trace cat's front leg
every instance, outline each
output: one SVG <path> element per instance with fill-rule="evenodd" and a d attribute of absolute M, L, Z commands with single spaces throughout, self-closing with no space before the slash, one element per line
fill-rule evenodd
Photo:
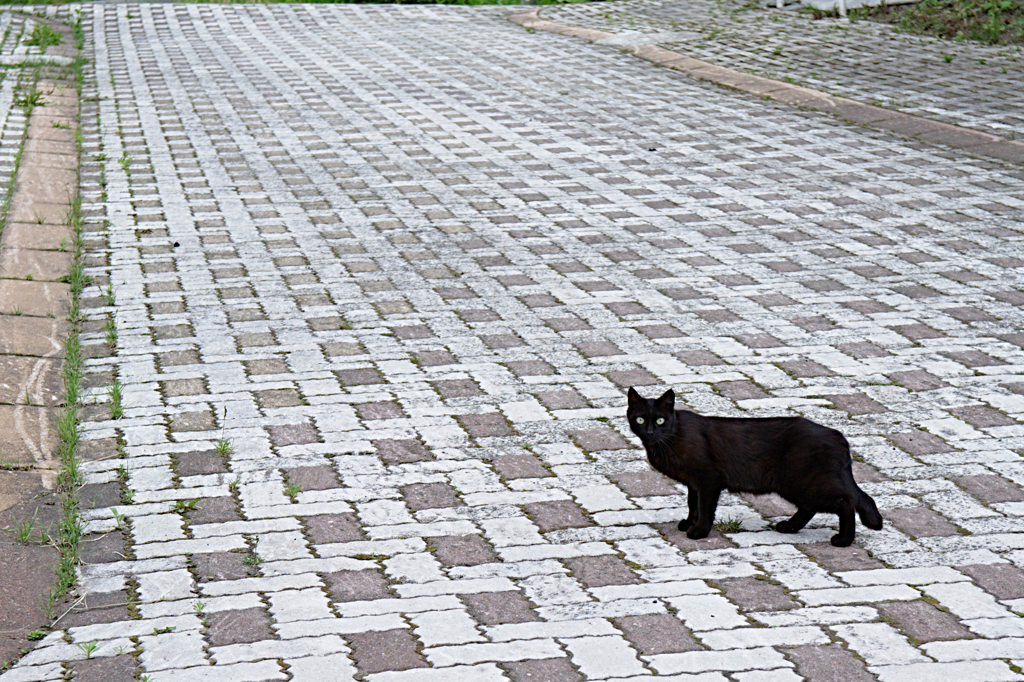
<path fill-rule="evenodd" d="M 691 539 L 701 539 L 707 537 L 713 525 L 717 505 L 721 491 L 720 489 L 706 489 L 696 490 L 697 517 L 693 524 L 686 532 L 687 537 Z"/>
<path fill-rule="evenodd" d="M 695 488 L 687 485 L 687 490 L 688 516 L 680 521 L 677 526 L 679 531 L 685 532 L 695 524 L 698 516 L 698 496 Z"/>

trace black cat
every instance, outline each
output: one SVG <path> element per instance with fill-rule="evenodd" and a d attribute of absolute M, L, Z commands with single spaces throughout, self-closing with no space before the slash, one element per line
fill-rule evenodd
<path fill-rule="evenodd" d="M 689 515 L 677 525 L 691 539 L 705 538 L 711 530 L 721 490 L 758 494 L 776 493 L 797 507 L 797 512 L 789 519 L 776 524 L 775 531 L 796 534 L 817 512 L 834 513 L 839 516 L 839 532 L 830 539 L 833 546 L 848 547 L 855 537 L 855 511 L 868 529 L 882 529 L 882 519 L 873 500 L 856 485 L 852 473 L 849 445 L 842 433 L 801 417 L 757 418 L 706 417 L 674 408 L 675 393 L 670 389 L 657 399 L 645 399 L 630 387 L 627 414 L 630 428 L 643 442 L 651 466 L 657 471 L 687 486 Z"/>

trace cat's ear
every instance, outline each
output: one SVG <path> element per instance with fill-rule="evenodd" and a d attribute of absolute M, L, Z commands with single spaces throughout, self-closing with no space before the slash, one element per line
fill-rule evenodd
<path fill-rule="evenodd" d="M 637 405 L 644 404 L 647 402 L 645 400 L 634 388 L 630 387 L 627 393 L 628 401 L 629 405 Z"/>
<path fill-rule="evenodd" d="M 673 390 L 669 389 L 661 396 L 656 401 L 656 406 L 668 410 L 674 410 L 675 394 Z"/>

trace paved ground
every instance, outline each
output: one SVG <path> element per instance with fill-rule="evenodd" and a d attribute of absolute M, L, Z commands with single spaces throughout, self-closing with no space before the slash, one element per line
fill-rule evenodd
<path fill-rule="evenodd" d="M 905 112 L 1014 139 L 1024 139 L 1024 110 L 1019 104 L 1024 98 L 1024 53 L 1020 46 L 991 46 L 902 34 L 885 24 L 837 19 L 813 20 L 810 16 L 792 11 L 766 11 L 756 3 L 733 0 L 696 0 L 685 2 L 650 0 L 617 0 L 610 2 L 572 4 L 540 8 L 542 19 L 617 33 L 607 44 L 627 44 L 640 38 L 719 65 Z"/>
<path fill-rule="evenodd" d="M 187 680 L 499 680 L 666 679 L 714 681 L 1024 679 L 1024 407 L 1021 250 L 1024 169 L 907 141 L 698 83 L 610 48 L 514 26 L 506 8 L 301 5 L 145 5 L 83 6 L 90 66 L 82 96 L 82 208 L 89 217 L 86 349 L 92 405 L 83 409 L 88 539 L 82 550 L 81 605 L 0 680 L 114 679 Z M 673 529 L 686 508 L 684 493 L 650 471 L 623 420 L 627 386 L 652 394 L 672 385 L 687 407 L 709 414 L 800 414 L 844 430 L 857 452 L 856 474 L 888 520 L 880 533 L 860 528 L 853 548 L 831 548 L 835 518 L 819 517 L 797 537 L 765 530 L 787 510 L 774 498 L 725 497 L 718 514 L 743 528 L 694 542 Z M 114 420 L 107 403 L 112 382 L 124 385 L 124 416 Z M 106 344 L 106 320 L 116 321 L 117 344 Z"/>

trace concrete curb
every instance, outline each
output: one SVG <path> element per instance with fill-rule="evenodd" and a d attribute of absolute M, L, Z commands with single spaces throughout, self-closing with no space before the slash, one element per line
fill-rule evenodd
<path fill-rule="evenodd" d="M 641 44 L 624 48 L 636 56 L 656 65 L 676 70 L 705 81 L 788 105 L 829 114 L 849 123 L 857 124 L 933 144 L 939 144 L 1012 163 L 1024 164 L 1024 143 L 965 128 L 891 110 L 832 95 L 815 90 L 745 73 L 699 60 L 652 44 Z M 612 33 L 569 26 L 540 19 L 540 8 L 511 15 L 511 21 L 527 28 L 594 41 L 612 37 Z"/>
<path fill-rule="evenodd" d="M 76 134 L 79 106 L 77 88 L 73 78 L 61 80 L 43 77 L 35 84 L 42 97 L 26 122 L 23 149 L 0 242 L 0 451 L 6 466 L 0 469 L 0 528 L 31 521 L 39 533 L 55 522 L 60 503 L 54 491 L 60 463 L 56 455 L 58 438 L 54 412 L 63 400 L 63 347 L 70 330 L 67 315 L 71 294 L 67 281 L 73 258 L 73 233 L 68 224 L 71 204 L 78 191 Z M 50 622 L 42 605 L 54 580 L 55 550 L 48 545 L 6 543 L 0 544 L 0 564 L 6 567 L 0 587 L 0 621 L 4 624 L 0 645 L 0 665 L 27 645 L 26 632 Z M 47 55 L 71 62 L 78 51 L 71 29 L 63 23 L 32 16 L 33 21 L 49 25 L 63 36 L 63 44 L 47 48 Z"/>

